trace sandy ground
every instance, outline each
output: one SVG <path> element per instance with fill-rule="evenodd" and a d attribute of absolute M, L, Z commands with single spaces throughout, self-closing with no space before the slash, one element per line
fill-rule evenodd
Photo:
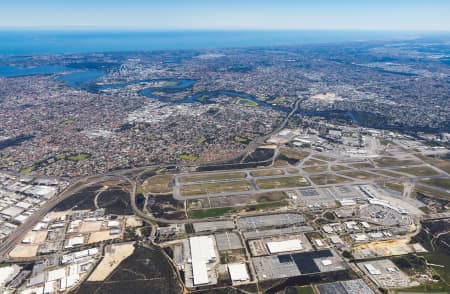
<path fill-rule="evenodd" d="M 26 245 L 18 244 L 9 254 L 9 256 L 13 258 L 21 258 L 32 257 L 36 256 L 37 251 L 38 249 L 38 245 Z"/>
<path fill-rule="evenodd" d="M 410 239 L 401 239 L 397 240 L 392 240 L 373 242 L 354 246 L 354 250 L 355 252 L 360 250 L 369 249 L 374 256 L 390 256 L 401 255 L 410 253 L 414 251 L 412 247 L 408 244 Z"/>
<path fill-rule="evenodd" d="M 47 235 L 48 231 L 46 230 L 44 231 L 29 231 L 23 239 L 26 239 L 31 238 L 32 240 L 31 244 L 41 244 L 45 242 Z"/>
<path fill-rule="evenodd" d="M 100 231 L 103 221 L 91 221 L 89 222 L 83 222 L 80 227 L 80 230 L 78 230 L 82 233 L 91 232 L 95 232 Z"/>
<path fill-rule="evenodd" d="M 139 227 L 143 225 L 143 220 L 135 216 L 128 216 L 126 219 L 126 227 Z"/>
<path fill-rule="evenodd" d="M 134 245 L 131 243 L 127 243 L 125 244 L 116 244 L 109 246 L 105 250 L 105 255 L 104 257 L 91 275 L 88 279 L 88 281 L 104 281 L 124 259 L 131 255 L 134 251 Z"/>
<path fill-rule="evenodd" d="M 106 240 L 115 239 L 120 237 L 121 235 L 119 234 L 115 235 L 111 235 L 109 234 L 109 230 L 105 231 L 94 232 L 90 234 L 88 242 L 89 244 L 98 242 Z"/>

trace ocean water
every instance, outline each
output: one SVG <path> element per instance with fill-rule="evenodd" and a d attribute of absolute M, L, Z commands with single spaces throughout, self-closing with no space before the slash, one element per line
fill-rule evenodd
<path fill-rule="evenodd" d="M 352 41 L 385 40 L 408 37 L 409 33 L 401 32 L 351 31 L 192 31 L 140 32 L 98 32 L 86 31 L 82 32 L 68 31 L 0 31 L 0 55 L 15 55 L 61 53 L 113 52 L 127 51 L 197 49 L 266 46 L 343 42 Z"/>

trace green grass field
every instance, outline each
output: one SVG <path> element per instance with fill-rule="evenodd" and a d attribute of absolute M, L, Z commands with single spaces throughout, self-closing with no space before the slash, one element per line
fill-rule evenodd
<path fill-rule="evenodd" d="M 259 104 L 251 100 L 245 98 L 239 97 L 238 96 L 235 100 L 235 103 L 241 105 L 248 107 L 255 107 Z"/>
<path fill-rule="evenodd" d="M 250 141 L 248 139 L 243 137 L 237 136 L 233 138 L 234 142 L 239 143 L 246 144 Z"/>
<path fill-rule="evenodd" d="M 314 291 L 312 287 L 310 286 L 293 286 L 286 288 L 286 289 L 284 293 L 289 294 L 314 294 Z"/>
<path fill-rule="evenodd" d="M 76 155 L 71 155 L 66 157 L 67 159 L 68 160 L 77 162 L 85 160 L 90 157 L 90 154 L 85 153 L 81 153 Z"/>

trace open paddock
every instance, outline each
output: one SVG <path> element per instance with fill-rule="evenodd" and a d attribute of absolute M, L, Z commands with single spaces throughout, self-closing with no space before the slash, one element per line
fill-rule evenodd
<path fill-rule="evenodd" d="M 279 169 L 263 169 L 259 170 L 254 170 L 249 173 L 254 177 L 272 176 L 282 175 L 284 174 L 283 170 Z"/>
<path fill-rule="evenodd" d="M 217 173 L 200 173 L 196 174 L 184 175 L 179 177 L 178 180 L 181 183 L 195 182 L 210 181 L 224 180 L 237 179 L 242 179 L 246 177 L 246 173 L 244 172 L 219 172 Z"/>
<path fill-rule="evenodd" d="M 14 248 L 9 254 L 10 257 L 13 258 L 24 258 L 33 257 L 37 255 L 37 251 L 39 246 L 35 244 L 30 245 L 18 244 L 18 245 L 14 247 Z"/>
<path fill-rule="evenodd" d="M 145 180 L 141 186 L 142 191 L 145 193 L 170 193 L 172 190 L 171 183 L 172 185 L 173 178 L 174 176 L 170 174 L 167 174 L 163 175 L 156 175 L 149 178 Z"/>
<path fill-rule="evenodd" d="M 382 177 L 382 176 L 375 174 L 370 173 L 363 171 L 349 171 L 347 172 L 343 172 L 339 174 L 356 179 L 363 180 L 369 180 L 376 179 Z"/>
<path fill-rule="evenodd" d="M 192 196 L 212 194 L 226 193 L 237 192 L 242 192 L 249 191 L 250 187 L 250 183 L 244 180 L 239 181 L 220 182 L 212 183 L 208 183 L 187 185 L 181 186 L 180 191 L 181 195 L 187 197 Z"/>
<path fill-rule="evenodd" d="M 276 178 L 260 179 L 256 180 L 256 183 L 259 189 L 271 189 L 284 188 L 301 187 L 308 186 L 310 185 L 308 181 L 303 177 L 299 176 L 293 176 L 291 177 L 282 177 Z"/>
<path fill-rule="evenodd" d="M 401 166 L 414 165 L 419 164 L 421 163 L 417 161 L 412 159 L 399 159 L 395 157 L 380 157 L 382 158 L 374 159 L 374 162 L 380 167 L 386 167 Z"/>
<path fill-rule="evenodd" d="M 409 167 L 401 168 L 394 170 L 400 172 L 405 173 L 416 176 L 432 176 L 439 175 L 439 172 L 438 172 L 434 169 L 428 166 L 419 166 L 415 167 Z"/>
<path fill-rule="evenodd" d="M 315 184 L 320 185 L 336 184 L 345 183 L 351 182 L 352 180 L 346 178 L 331 174 L 321 174 L 317 175 L 314 175 L 310 176 L 310 178 Z"/>

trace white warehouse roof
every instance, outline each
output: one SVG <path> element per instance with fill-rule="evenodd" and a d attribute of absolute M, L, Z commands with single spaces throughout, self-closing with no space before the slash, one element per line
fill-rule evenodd
<path fill-rule="evenodd" d="M 302 250 L 303 248 L 301 240 L 297 239 L 293 239 L 291 240 L 272 242 L 267 242 L 267 246 L 271 254 L 283 252 L 294 251 Z"/>
<path fill-rule="evenodd" d="M 64 268 L 60 268 L 48 272 L 47 282 L 48 281 L 54 281 L 59 280 L 63 278 L 65 278 L 66 274 L 66 269 Z"/>
<path fill-rule="evenodd" d="M 236 263 L 232 264 L 228 264 L 228 270 L 232 281 L 246 281 L 250 279 L 249 275 L 248 274 L 247 267 L 245 263 Z"/>
<path fill-rule="evenodd" d="M 199 236 L 189 238 L 192 262 L 193 277 L 193 281 L 194 285 L 208 284 L 209 281 L 208 276 L 208 264 L 212 261 L 216 260 L 216 253 L 214 245 L 214 240 L 212 236 Z"/>
<path fill-rule="evenodd" d="M 368 272 L 372 275 L 380 275 L 381 273 L 381 271 L 377 269 L 371 264 L 364 264 L 365 267 Z"/>

